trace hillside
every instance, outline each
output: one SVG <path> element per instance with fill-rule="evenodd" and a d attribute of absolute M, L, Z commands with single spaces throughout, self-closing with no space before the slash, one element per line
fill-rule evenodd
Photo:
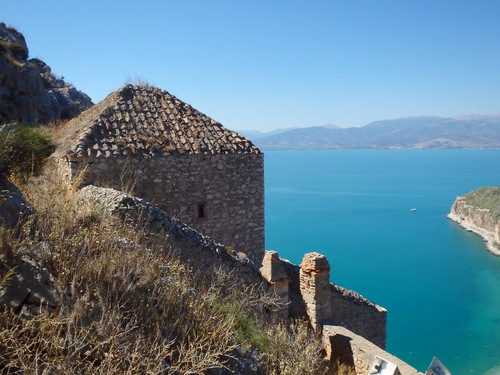
<path fill-rule="evenodd" d="M 342 128 L 316 127 L 294 129 L 253 139 L 256 146 L 263 150 L 308 150 L 331 149 L 437 149 L 456 148 L 500 148 L 500 114 L 496 115 L 475 115 L 452 118 L 447 118 L 428 116 L 403 118 L 391 120 L 376 121 L 362 127 Z"/>
<path fill-rule="evenodd" d="M 13 28 L 7 27 L 4 23 L 0 23 L 0 124 L 18 121 L 25 123 L 46 123 L 74 117 L 84 110 L 92 105 L 91 99 L 85 94 L 78 90 L 71 84 L 65 81 L 63 77 L 57 77 L 46 63 L 37 58 L 29 58 L 29 52 L 27 44 L 23 35 Z"/>
<path fill-rule="evenodd" d="M 275 297 L 252 280 L 261 280 L 260 273 L 255 267 L 210 239 L 171 219 L 148 203 L 124 193 L 89 186 L 79 192 L 54 169 L 49 167 L 43 175 L 23 185 L 22 191 L 35 209 L 25 221 L 20 239 L 0 226 L 0 373 L 31 373 L 37 367 L 44 374 L 227 374 L 290 373 L 305 374 L 330 373 L 319 354 L 322 347 L 321 341 L 309 333 L 306 324 L 292 322 L 287 326 L 276 323 L 276 310 L 283 307 Z M 198 262 L 187 268 L 185 261 L 196 258 Z"/>
<path fill-rule="evenodd" d="M 500 256 L 500 187 L 495 186 L 493 187 L 487 187 L 475 190 L 463 196 L 458 196 L 452 207 L 451 211 L 448 218 L 459 223 L 463 227 L 483 237 L 486 246 L 489 251 Z"/>

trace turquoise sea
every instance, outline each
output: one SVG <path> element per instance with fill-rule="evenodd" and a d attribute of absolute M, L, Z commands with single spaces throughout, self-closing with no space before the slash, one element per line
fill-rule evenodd
<path fill-rule="evenodd" d="M 281 256 L 299 265 L 304 253 L 316 251 L 326 255 L 332 267 L 331 281 L 358 292 L 374 302 L 388 309 L 387 350 L 423 372 L 436 355 L 454 374 L 500 374 L 500 258 L 488 253 L 480 237 L 463 229 L 446 217 L 456 196 L 484 186 L 500 185 L 500 150 L 343 150 L 339 151 L 278 151 L 265 153 L 266 220 L 266 248 L 278 251 Z"/>

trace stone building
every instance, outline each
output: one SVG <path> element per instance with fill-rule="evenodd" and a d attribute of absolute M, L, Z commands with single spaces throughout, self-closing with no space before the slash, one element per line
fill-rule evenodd
<path fill-rule="evenodd" d="M 264 214 L 263 153 L 247 139 L 223 126 L 167 92 L 154 87 L 126 85 L 63 126 L 58 139 L 59 146 L 55 156 L 71 179 L 80 178 L 84 184 L 109 187 L 128 192 L 152 202 L 170 215 L 227 246 L 244 253 L 259 265 L 264 255 Z"/>

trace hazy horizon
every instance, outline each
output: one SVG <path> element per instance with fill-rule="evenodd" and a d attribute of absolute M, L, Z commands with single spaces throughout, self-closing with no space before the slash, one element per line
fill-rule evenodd
<path fill-rule="evenodd" d="M 253 132 L 268 133 L 277 131 L 282 130 L 287 130 L 304 128 L 319 127 L 337 127 L 343 129 L 363 127 L 372 123 L 382 121 L 391 121 L 423 117 L 436 117 L 458 119 L 465 119 L 473 117 L 500 117 L 500 111 L 499 113 L 479 114 L 480 113 L 445 116 L 424 115 L 420 116 L 406 116 L 395 118 L 377 119 L 361 125 L 353 126 L 344 126 L 337 124 L 328 123 L 326 124 L 308 125 L 292 127 L 288 127 L 272 128 L 267 130 L 253 129 L 233 129 L 236 131 L 246 131 Z"/>

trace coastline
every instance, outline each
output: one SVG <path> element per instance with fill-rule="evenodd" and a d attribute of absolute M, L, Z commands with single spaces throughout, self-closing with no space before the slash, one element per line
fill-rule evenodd
<path fill-rule="evenodd" d="M 492 244 L 495 242 L 495 237 L 488 231 L 473 225 L 468 222 L 466 218 L 460 216 L 452 212 L 446 216 L 451 220 L 458 223 L 462 227 L 467 230 L 472 232 L 482 237 L 485 243 L 485 246 L 488 251 L 496 256 L 500 256 L 500 250 Z"/>

